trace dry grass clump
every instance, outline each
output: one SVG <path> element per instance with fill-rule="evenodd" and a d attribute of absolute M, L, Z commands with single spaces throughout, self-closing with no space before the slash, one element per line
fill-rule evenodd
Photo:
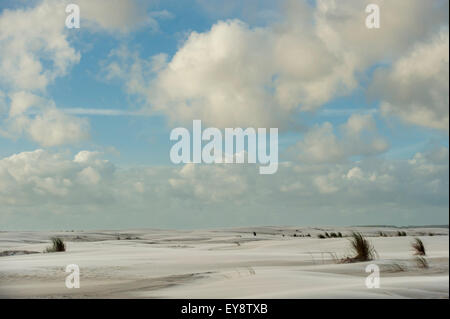
<path fill-rule="evenodd" d="M 420 256 L 424 256 L 426 255 L 426 251 L 423 243 L 421 239 L 417 238 L 415 238 L 413 243 L 411 244 L 413 249 L 414 249 L 415 253 L 413 254 Z"/>
<path fill-rule="evenodd" d="M 419 268 L 428 269 L 429 267 L 429 265 L 427 261 L 424 257 L 417 257 L 416 260 L 416 262 Z"/>
<path fill-rule="evenodd" d="M 375 259 L 377 255 L 376 251 L 372 245 L 361 233 L 357 232 L 352 232 L 350 240 L 351 248 L 354 254 L 354 257 L 348 257 L 342 260 L 342 262 L 348 262 L 346 263 L 355 262 L 360 262 L 369 261 Z"/>
<path fill-rule="evenodd" d="M 66 250 L 66 246 L 63 240 L 64 239 L 62 239 L 58 237 L 51 237 L 52 245 L 53 246 L 47 247 L 45 251 L 48 253 L 53 252 L 62 252 Z"/>

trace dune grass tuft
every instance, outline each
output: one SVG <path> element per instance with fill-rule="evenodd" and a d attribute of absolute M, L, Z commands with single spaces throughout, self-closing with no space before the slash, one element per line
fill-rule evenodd
<path fill-rule="evenodd" d="M 46 248 L 46 252 L 62 252 L 66 250 L 66 246 L 63 240 L 64 239 L 62 239 L 58 237 L 53 237 L 51 238 L 52 244 L 52 246 Z"/>
<path fill-rule="evenodd" d="M 411 244 L 413 249 L 414 249 L 415 253 L 414 253 L 415 255 L 424 256 L 426 255 L 426 251 L 423 243 L 421 239 L 417 238 L 415 238 L 413 243 Z"/>
<path fill-rule="evenodd" d="M 354 256 L 352 257 L 348 257 L 341 261 L 345 262 L 360 262 L 369 261 L 375 259 L 377 254 L 376 251 L 372 245 L 361 233 L 357 232 L 353 232 L 350 237 L 350 241 L 352 252 L 353 250 Z"/>

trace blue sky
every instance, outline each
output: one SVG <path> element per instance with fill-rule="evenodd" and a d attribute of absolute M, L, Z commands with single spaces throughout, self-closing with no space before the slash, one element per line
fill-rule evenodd
<path fill-rule="evenodd" d="M 81 8 L 81 29 L 64 28 L 64 1 L 38 1 L 3 1 L 0 7 L 0 89 L 0 174 L 5 180 L 0 186 L 0 204 L 4 209 L 0 219 L 6 228 L 17 228 L 27 220 L 25 228 L 63 227 L 68 218 L 81 227 L 132 227 L 140 225 L 168 227 L 198 227 L 272 223 L 349 224 L 354 223 L 421 224 L 448 223 L 448 56 L 448 9 L 448 2 L 436 0 L 428 2 L 408 1 L 381 5 L 381 30 L 369 30 L 364 25 L 364 2 L 349 1 L 335 8 L 330 1 L 260 1 L 146 1 L 112 2 L 106 7 L 104 1 L 75 1 Z M 255 174 L 255 167 L 175 166 L 170 162 L 170 131 L 177 126 L 191 127 L 193 119 L 200 119 L 207 125 L 217 127 L 280 127 L 280 160 L 284 164 L 270 182 Z M 109 195 L 120 203 L 113 214 L 104 201 Z M 123 198 L 112 195 L 128 192 L 120 188 L 130 184 L 138 191 Z M 422 192 L 426 194 L 418 206 L 411 207 L 411 198 Z M 145 208 L 155 204 L 161 211 L 152 216 L 146 215 Z M 134 219 L 128 220 L 119 212 L 133 210 Z M 86 180 L 95 196 L 86 199 Z M 48 170 L 41 161 L 54 162 L 55 170 Z M 273 199 L 269 205 L 260 202 L 264 194 Z M 206 218 L 197 216 L 198 209 L 209 212 Z M 283 207 L 281 218 L 272 216 Z M 26 81 L 40 75 L 45 80 Z M 222 217 L 229 210 L 237 211 L 228 217 Z M 156 199 L 147 195 L 161 192 Z M 13 20 L 19 25 L 10 29 Z M 92 213 L 80 214 L 79 209 Z"/>

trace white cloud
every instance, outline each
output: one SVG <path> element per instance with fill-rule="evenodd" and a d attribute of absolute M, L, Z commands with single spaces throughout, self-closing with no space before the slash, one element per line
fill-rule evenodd
<path fill-rule="evenodd" d="M 31 139 L 43 146 L 53 146 L 76 143 L 80 141 L 88 138 L 89 134 L 88 135 L 89 126 L 87 120 L 66 115 L 55 107 L 50 107 L 28 122 L 26 129 Z"/>
<path fill-rule="evenodd" d="M 247 192 L 248 187 L 247 182 L 239 173 L 239 167 L 235 168 L 229 166 L 234 164 L 213 166 L 204 166 L 192 164 L 186 164 L 169 179 L 169 183 L 173 187 L 174 191 L 180 192 L 191 198 L 206 202 L 211 202 L 227 200 L 240 201 L 243 194 Z"/>
<path fill-rule="evenodd" d="M 369 114 L 369 115 L 352 114 L 349 118 L 347 122 L 344 126 L 345 131 L 349 135 L 357 135 L 361 134 L 364 130 L 371 131 L 371 132 L 376 130 L 376 125 L 373 116 Z"/>
<path fill-rule="evenodd" d="M 69 33 L 63 24 L 66 19 L 65 5 L 73 1 L 42 0 L 22 9 L 11 10 L 5 8 L 0 15 L 0 84 L 3 90 L 1 99 L 3 104 L 9 105 L 9 116 L 4 119 L 3 123 L 5 127 L 0 130 L 0 135 L 15 139 L 23 133 L 34 141 L 45 147 L 76 143 L 89 137 L 89 125 L 86 119 L 79 118 L 58 109 L 53 101 L 45 97 L 47 87 L 59 77 L 66 76 L 71 67 L 80 62 L 81 55 L 71 45 L 68 39 Z M 159 28 L 155 18 L 169 18 L 171 14 L 165 11 L 146 15 L 150 2 L 111 0 L 99 0 L 95 1 L 79 0 L 74 2 L 80 6 L 82 22 L 88 30 L 96 30 L 125 33 L 142 26 L 148 26 L 154 30 Z M 5 94 L 10 100 L 3 98 Z M 75 115 L 77 110 L 72 110 Z"/>
<path fill-rule="evenodd" d="M 152 167 L 118 168 L 96 152 L 83 151 L 72 157 L 66 153 L 53 153 L 42 150 L 21 153 L 0 159 L 0 219 L 4 225 L 28 225 L 32 228 L 49 227 L 60 224 L 69 218 L 72 226 L 104 227 L 110 220 L 115 222 L 110 225 L 160 227 L 166 225 L 193 226 L 200 227 L 217 223 L 223 225 L 236 225 L 263 224 L 284 222 L 320 224 L 330 223 L 347 224 L 387 221 L 394 223 L 445 222 L 448 218 L 448 148 L 441 148 L 426 152 L 419 153 L 409 160 L 363 160 L 357 163 L 344 163 L 336 165 L 299 163 L 281 163 L 277 173 L 268 177 L 259 175 L 255 165 L 202 165 L 188 164 L 178 167 Z"/>
<path fill-rule="evenodd" d="M 79 142 L 89 137 L 89 123 L 84 119 L 65 114 L 55 106 L 53 101 L 48 101 L 45 99 L 25 91 L 22 91 L 11 94 L 10 99 L 10 108 L 9 115 L 4 121 L 6 131 L 2 135 L 15 139 L 24 133 L 32 140 L 43 146 L 54 146 Z M 34 112 L 27 112 L 32 109 Z"/>
<path fill-rule="evenodd" d="M 366 115 L 354 114 L 349 117 L 347 122 L 340 126 L 340 137 L 336 135 L 332 123 L 326 122 L 321 125 L 316 125 L 307 132 L 302 140 L 288 150 L 288 155 L 292 158 L 305 162 L 312 163 L 332 163 L 341 162 L 347 160 L 353 156 L 373 156 L 385 152 L 389 146 L 387 141 L 378 134 L 375 122 L 372 115 Z"/>
<path fill-rule="evenodd" d="M 14 93 L 10 97 L 11 103 L 9 112 L 9 116 L 12 117 L 20 115 L 27 111 L 31 107 L 43 104 L 43 99 L 38 96 L 26 91 L 19 91 Z"/>
<path fill-rule="evenodd" d="M 98 184 L 101 178 L 101 177 L 97 171 L 93 168 L 89 166 L 85 168 L 77 174 L 77 176 L 81 184 L 94 184 L 94 185 Z"/>
<path fill-rule="evenodd" d="M 12 10 L 4 9 L 0 15 L 0 84 L 12 90 L 43 91 L 57 77 L 65 75 L 71 66 L 79 62 L 81 56 L 69 44 L 62 21 L 65 21 L 65 8 L 62 2 L 51 0 L 46 0 L 31 8 Z M 48 61 L 44 67 L 43 60 Z"/>
<path fill-rule="evenodd" d="M 133 59 L 124 66 L 118 62 L 124 62 L 123 55 L 121 61 L 112 61 L 105 68 L 109 77 L 125 75 L 128 92 L 142 96 L 153 110 L 165 113 L 172 122 L 188 122 L 195 118 L 199 118 L 207 124 L 220 127 L 249 126 L 267 127 L 272 126 L 285 126 L 290 114 L 302 105 L 304 109 L 316 107 L 330 97 L 327 90 L 329 82 L 344 80 L 327 69 L 333 59 L 318 40 L 300 33 L 279 34 L 273 30 L 265 28 L 251 28 L 238 20 L 216 23 L 209 32 L 201 33 L 193 32 L 171 60 L 167 62 L 158 58 L 158 70 L 151 66 L 155 65 L 155 58 L 150 61 L 142 61 L 132 54 Z M 315 56 L 317 63 L 304 60 L 309 56 Z M 348 83 L 353 86 L 355 82 L 351 79 Z M 285 46 L 292 46 L 291 50 Z"/>
<path fill-rule="evenodd" d="M 98 160 L 98 156 L 99 158 L 102 153 L 101 152 L 93 151 L 89 151 L 83 150 L 85 151 L 81 151 L 75 155 L 74 160 L 74 162 L 79 163 L 88 163 L 97 162 Z"/>
<path fill-rule="evenodd" d="M 110 62 L 105 67 L 107 74 L 111 77 L 119 76 L 125 79 L 128 92 L 137 95 L 144 100 L 147 110 L 164 113 L 174 123 L 188 123 L 193 119 L 200 119 L 208 125 L 219 127 L 255 126 L 262 127 L 276 126 L 282 128 L 289 126 L 293 115 L 298 112 L 315 110 L 335 97 L 348 94 L 358 87 L 359 75 L 375 64 L 392 60 L 405 55 L 415 42 L 427 39 L 449 23 L 443 11 L 449 3 L 439 1 L 435 4 L 418 0 L 374 1 L 382 6 L 382 29 L 372 30 L 365 28 L 365 5 L 371 1 L 347 1 L 341 4 L 331 0 L 320 0 L 315 7 L 304 1 L 288 3 L 283 21 L 264 27 L 251 27 L 239 20 L 219 21 L 208 31 L 202 33 L 192 32 L 171 59 L 160 59 L 156 70 L 154 60 L 141 60 L 135 52 L 120 56 L 112 53 Z"/>
<path fill-rule="evenodd" d="M 358 167 L 354 167 L 350 169 L 346 175 L 346 176 L 348 179 L 352 179 L 361 180 L 363 178 L 363 174 L 360 168 Z"/>
<path fill-rule="evenodd" d="M 137 29 L 143 27 L 147 27 L 154 31 L 159 30 L 159 25 L 157 19 L 166 19 L 174 17 L 168 11 L 149 11 L 148 9 L 153 1 L 146 1 L 130 0 L 126 1 L 120 0 L 74 0 L 66 2 L 79 5 L 81 13 L 81 20 L 82 28 L 86 27 L 94 31 L 105 31 L 111 33 L 119 32 L 123 34 Z"/>
<path fill-rule="evenodd" d="M 388 62 L 406 54 L 416 42 L 428 38 L 439 31 L 442 26 L 448 26 L 448 1 L 444 0 L 429 1 L 415 0 L 399 0 L 395 1 L 383 0 L 350 0 L 346 1 L 328 0 L 318 0 L 315 14 L 317 25 L 318 36 L 327 44 L 328 48 L 338 56 L 346 56 L 354 61 L 357 70 L 360 71 L 378 62 Z M 380 29 L 369 29 L 364 26 L 367 15 L 365 9 L 368 4 L 377 4 L 380 9 Z"/>
<path fill-rule="evenodd" d="M 327 176 L 318 176 L 313 179 L 314 184 L 319 192 L 319 193 L 324 194 L 329 194 L 337 192 L 340 189 L 334 185 L 333 184 L 332 179 L 334 178 Z"/>
<path fill-rule="evenodd" d="M 0 131 L 3 136 L 15 139 L 24 133 L 34 141 L 43 146 L 51 146 L 74 143 L 87 138 L 89 126 L 86 120 L 65 114 L 58 109 L 53 101 L 42 97 L 45 93 L 47 86 L 57 78 L 66 75 L 72 66 L 80 61 L 80 54 L 70 46 L 64 24 L 65 18 L 65 9 L 64 2 L 52 0 L 45 0 L 39 2 L 36 6 L 23 9 L 12 10 L 4 9 L 0 15 L 0 85 L 4 88 L 8 98 L 6 104 L 10 104 L 8 115 L 3 122 L 5 128 Z M 28 112 L 32 111 L 33 115 Z"/>
<path fill-rule="evenodd" d="M 102 182 L 106 183 L 112 175 L 114 168 L 107 160 L 95 161 L 87 161 L 81 162 L 76 160 L 87 156 L 78 154 L 72 161 L 65 153 L 52 153 L 39 149 L 31 152 L 24 152 L 7 157 L 0 160 L 0 174 L 2 182 L 0 186 L 1 192 L 0 197 L 0 201 L 4 203 L 12 202 L 15 205 L 23 205 L 43 203 L 48 201 L 57 203 L 61 200 L 66 203 L 70 203 L 74 200 L 81 199 L 75 194 L 80 193 L 86 194 L 96 192 L 95 188 L 86 188 L 87 183 L 96 186 Z M 102 190 L 97 190 L 101 193 Z"/>
<path fill-rule="evenodd" d="M 376 74 L 372 89 L 376 95 L 381 97 L 381 110 L 384 115 L 388 116 L 393 114 L 398 116 L 407 123 L 449 131 L 449 34 L 447 29 L 439 34 L 430 41 L 418 44 L 414 48 L 407 56 L 401 58 L 395 62 L 391 69 L 380 71 Z"/>
<path fill-rule="evenodd" d="M 300 141 L 294 149 L 298 149 L 300 154 L 298 158 L 302 161 L 331 162 L 340 161 L 345 157 L 345 153 L 333 131 L 333 127 L 331 123 L 326 122 L 322 126 L 317 125 L 310 131 L 306 135 L 304 139 Z"/>

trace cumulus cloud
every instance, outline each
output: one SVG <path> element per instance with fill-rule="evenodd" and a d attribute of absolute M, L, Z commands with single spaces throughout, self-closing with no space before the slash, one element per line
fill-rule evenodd
<path fill-rule="evenodd" d="M 3 121 L 6 131 L 0 131 L 1 135 L 15 139 L 24 133 L 32 140 L 46 147 L 74 143 L 81 141 L 89 137 L 89 123 L 84 119 L 65 114 L 55 106 L 54 102 L 45 99 L 26 91 L 11 93 L 10 100 L 9 116 Z"/>
<path fill-rule="evenodd" d="M 52 146 L 78 142 L 88 136 L 89 125 L 86 120 L 65 114 L 58 109 L 53 101 L 43 97 L 49 84 L 53 83 L 56 78 L 66 75 L 72 66 L 79 62 L 81 56 L 69 43 L 64 25 L 65 17 L 65 7 L 63 2 L 51 0 L 39 1 L 37 6 L 14 10 L 4 9 L 0 15 L 0 84 L 6 93 L 5 104 L 9 106 L 8 115 L 2 123 L 5 128 L 0 131 L 1 135 L 15 139 L 23 133 L 34 141 L 43 146 Z"/>
<path fill-rule="evenodd" d="M 97 194 L 103 190 L 94 191 L 101 182 L 106 183 L 114 171 L 114 166 L 105 160 L 80 162 L 75 160 L 83 155 L 77 154 L 74 159 L 67 158 L 66 154 L 60 153 L 51 153 L 41 149 L 30 152 L 24 152 L 1 159 L 0 170 L 1 181 L 0 186 L 1 192 L 0 196 L 2 204 L 18 206 L 29 205 L 42 204 L 46 202 L 52 202 L 57 203 L 61 201 L 68 203 L 81 199 L 76 193 L 83 194 L 92 198 L 96 198 L 96 195 L 92 193 L 93 191 Z M 82 188 L 86 188 L 86 191 L 80 192 Z M 90 156 L 95 156 L 95 153 Z"/>
<path fill-rule="evenodd" d="M 168 18 L 172 17 L 167 11 L 153 12 L 147 11 L 151 3 L 139 1 L 104 0 L 90 1 L 81 0 L 75 1 L 44 0 L 37 1 L 22 9 L 4 9 L 0 15 L 0 84 L 2 88 L 1 103 L 7 109 L 9 104 L 8 115 L 2 123 L 4 127 L 0 131 L 0 135 L 16 139 L 23 133 L 32 140 L 45 147 L 76 143 L 89 137 L 89 125 L 86 119 L 63 113 L 52 100 L 45 96 L 47 87 L 59 77 L 67 75 L 71 68 L 80 61 L 81 55 L 71 45 L 68 32 L 64 24 L 66 17 L 65 7 L 69 3 L 75 3 L 80 6 L 83 30 L 126 33 L 144 26 L 157 30 L 158 26 L 156 19 Z"/>
<path fill-rule="evenodd" d="M 175 175 L 168 180 L 174 191 L 179 192 L 202 201 L 211 202 L 227 200 L 239 201 L 243 199 L 242 197 L 248 190 L 247 180 L 239 174 L 239 170 L 234 169 L 230 169 L 229 165 L 224 164 L 211 169 L 212 167 L 197 165 L 191 163 L 186 165 L 174 174 Z"/>
<path fill-rule="evenodd" d="M 0 83 L 4 86 L 14 90 L 42 91 L 58 77 L 65 75 L 71 67 L 79 62 L 81 55 L 70 44 L 68 40 L 68 33 L 64 24 L 66 17 L 65 6 L 69 3 L 78 3 L 82 12 L 81 16 L 86 22 L 86 30 L 99 29 L 113 32 L 120 31 L 127 31 L 154 21 L 151 16 L 164 17 L 171 16 L 166 12 L 158 12 L 148 15 L 146 11 L 142 6 L 148 7 L 149 2 L 112 0 L 81 0 L 75 1 L 43 0 L 38 2 L 33 6 L 16 10 L 5 9 L 1 12 L 0 19 Z"/>
<path fill-rule="evenodd" d="M 38 106 L 46 102 L 44 99 L 36 95 L 26 91 L 19 91 L 11 94 L 10 97 L 11 102 L 9 112 L 9 116 L 12 117 L 18 116 L 22 114 L 32 107 L 38 105 Z"/>
<path fill-rule="evenodd" d="M 53 146 L 65 144 L 72 144 L 87 138 L 89 125 L 88 125 L 87 120 L 67 115 L 53 107 L 45 110 L 30 121 L 28 126 L 26 129 L 31 138 L 43 146 Z"/>
<path fill-rule="evenodd" d="M 305 31 L 287 29 L 277 32 L 267 28 L 252 28 L 238 20 L 215 23 L 209 32 L 203 33 L 193 32 L 170 61 L 159 60 L 159 69 L 154 72 L 148 72 L 149 68 L 141 68 L 150 64 L 154 65 L 155 61 L 142 61 L 134 56 L 133 62 L 125 65 L 113 61 L 106 68 L 108 74 L 125 75 L 128 92 L 142 96 L 153 110 L 167 115 L 172 122 L 188 122 L 199 117 L 207 124 L 219 127 L 248 126 L 268 127 L 273 126 L 286 126 L 290 115 L 301 106 L 305 109 L 316 107 L 331 97 L 326 86 L 337 79 L 342 82 L 343 76 L 338 75 L 346 72 L 347 84 L 354 87 L 353 79 L 347 71 L 339 68 L 332 69 L 333 56 L 328 54 L 323 44 Z M 313 56 L 317 61 L 309 61 Z"/>
<path fill-rule="evenodd" d="M 74 155 L 39 150 L 21 153 L 0 159 L 0 200 L 2 225 L 17 225 L 30 219 L 35 221 L 32 227 L 43 227 L 34 217 L 49 222 L 70 218 L 70 225 L 84 225 L 90 227 L 105 227 L 112 220 L 112 225 L 161 227 L 166 225 L 193 226 L 199 227 L 218 223 L 224 225 L 235 225 L 275 223 L 281 219 L 286 222 L 301 223 L 322 223 L 353 224 L 360 221 L 411 223 L 425 221 L 445 222 L 448 218 L 448 148 L 438 148 L 430 151 L 418 153 L 409 160 L 364 160 L 357 163 L 350 162 L 334 165 L 311 163 L 280 163 L 279 172 L 269 177 L 259 175 L 255 166 L 234 164 L 214 165 L 188 164 L 177 167 L 160 167 L 118 168 L 98 152 L 82 151 Z"/>
<path fill-rule="evenodd" d="M 65 13 L 65 8 L 62 2 L 47 0 L 40 3 L 34 7 L 14 10 L 4 9 L 0 15 L 0 83 L 3 87 L 14 90 L 42 91 L 57 77 L 65 75 L 69 68 L 80 61 L 80 54 L 70 46 L 64 29 Z M 44 67 L 43 60 L 47 61 Z"/>
<path fill-rule="evenodd" d="M 381 97 L 381 110 L 384 115 L 388 116 L 393 114 L 398 116 L 407 123 L 448 131 L 449 126 L 449 34 L 448 29 L 441 32 L 430 41 L 417 44 L 409 54 L 397 60 L 390 69 L 377 71 L 372 88 L 372 94 Z"/>
<path fill-rule="evenodd" d="M 153 1 L 147 1 L 131 0 L 127 1 L 119 0 L 74 0 L 65 2 L 79 5 L 81 13 L 81 22 L 83 26 L 94 31 L 99 31 L 111 33 L 118 32 L 123 34 L 137 29 L 143 27 L 147 27 L 154 31 L 159 30 L 159 25 L 157 19 L 165 19 L 173 17 L 168 11 L 149 11 L 149 8 Z"/>
<path fill-rule="evenodd" d="M 288 155 L 292 158 L 305 162 L 314 163 L 333 163 L 347 160 L 353 156 L 370 156 L 379 154 L 385 152 L 389 146 L 388 142 L 377 132 L 375 121 L 372 115 L 368 114 L 364 115 L 354 114 L 349 117 L 348 121 L 339 127 L 340 136 L 336 135 L 332 124 L 328 122 L 312 127 L 299 142 L 288 150 Z"/>
<path fill-rule="evenodd" d="M 220 127 L 253 126 L 265 127 L 274 126 L 284 128 L 289 126 L 293 113 L 315 110 L 335 97 L 348 94 L 358 87 L 359 75 L 375 64 L 390 61 L 404 55 L 415 42 L 427 39 L 448 23 L 444 10 L 449 4 L 444 1 L 436 4 L 419 0 L 407 1 L 374 1 L 381 5 L 383 25 L 381 29 L 374 30 L 365 28 L 365 6 L 369 1 L 349 1 L 341 4 L 331 0 L 321 0 L 314 7 L 306 1 L 289 1 L 282 21 L 263 27 L 252 27 L 238 20 L 219 21 L 206 32 L 192 32 L 173 57 L 160 59 L 158 67 L 151 70 L 154 60 L 141 59 L 134 53 L 128 53 L 133 59 L 124 59 L 113 54 L 105 68 L 109 74 L 124 78 L 129 93 L 138 95 L 152 112 L 160 112 L 167 115 L 172 122 L 188 123 L 193 119 L 200 119 L 209 125 Z"/>
<path fill-rule="evenodd" d="M 379 62 L 389 62 L 409 52 L 416 42 L 429 38 L 438 32 L 442 26 L 448 26 L 448 1 L 442 0 L 433 1 L 409 0 L 390 1 L 386 0 L 351 0 L 347 1 L 327 0 L 317 0 L 316 18 L 318 35 L 327 45 L 332 52 L 339 56 L 346 56 L 354 61 L 358 71 Z M 367 16 L 365 9 L 368 4 L 377 4 L 380 9 L 380 29 L 367 29 L 364 24 Z"/>

